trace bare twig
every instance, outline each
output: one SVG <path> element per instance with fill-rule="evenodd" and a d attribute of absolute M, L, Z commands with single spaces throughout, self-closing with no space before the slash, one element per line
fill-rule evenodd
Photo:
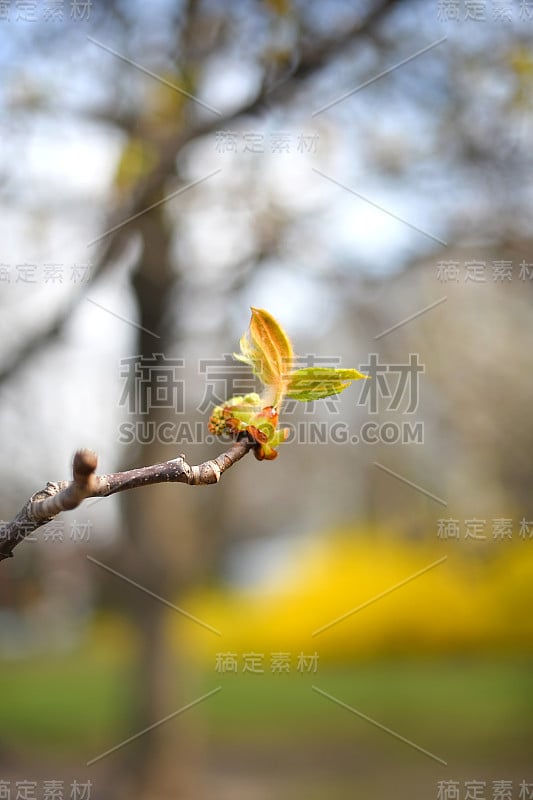
<path fill-rule="evenodd" d="M 198 465 L 190 465 L 183 455 L 162 463 L 121 472 L 101 475 L 96 475 L 97 455 L 90 450 L 78 450 L 73 458 L 73 481 L 48 482 L 45 488 L 33 494 L 13 520 L 0 526 L 0 560 L 12 557 L 15 546 L 36 529 L 50 521 L 60 512 L 76 508 L 87 498 L 104 497 L 129 489 L 165 482 L 185 483 L 191 485 L 208 485 L 217 483 L 224 472 L 248 453 L 255 445 L 246 434 L 241 434 L 228 450 L 214 459 Z"/>

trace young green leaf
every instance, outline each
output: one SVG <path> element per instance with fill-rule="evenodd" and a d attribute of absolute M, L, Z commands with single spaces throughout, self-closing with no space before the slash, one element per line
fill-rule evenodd
<path fill-rule="evenodd" d="M 338 369 L 315 367 L 310 367 L 294 371 L 289 377 L 286 394 L 289 398 L 301 401 L 310 401 L 324 398 L 340 393 L 345 389 L 355 380 L 364 379 L 368 377 L 354 369 Z"/>
<path fill-rule="evenodd" d="M 294 357 L 291 342 L 283 329 L 271 314 L 265 310 L 252 307 L 252 315 L 248 332 L 244 334 L 240 341 L 241 354 L 234 354 L 236 358 L 250 365 L 256 375 L 266 387 L 270 387 L 274 393 L 272 404 L 276 406 L 283 396 L 288 374 L 291 370 Z"/>

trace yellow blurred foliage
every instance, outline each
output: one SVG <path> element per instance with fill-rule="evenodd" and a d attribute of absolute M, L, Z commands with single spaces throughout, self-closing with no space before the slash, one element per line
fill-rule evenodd
<path fill-rule="evenodd" d="M 292 9 L 292 4 L 291 0 L 266 0 L 266 4 L 278 15 L 283 16 L 289 14 Z"/>
<path fill-rule="evenodd" d="M 119 193 L 126 193 L 132 190 L 138 181 L 147 175 L 155 166 L 157 162 L 157 153 L 154 147 L 147 140 L 136 137 L 132 137 L 127 142 L 118 161 L 115 177 L 115 186 Z"/>
<path fill-rule="evenodd" d="M 218 587 L 198 591 L 179 601 L 182 607 L 222 633 L 219 637 L 189 620 L 173 615 L 171 623 L 176 643 L 185 644 L 191 655 L 208 664 L 220 652 L 246 653 L 252 651 L 262 653 L 288 652 L 292 654 L 318 652 L 322 661 L 345 662 L 365 657 L 392 654 L 478 653 L 488 651 L 528 652 L 532 650 L 533 622 L 530 611 L 533 598 L 533 540 L 418 542 L 380 533 L 351 530 L 309 539 L 287 565 L 286 576 L 274 589 L 238 590 Z M 446 556 L 445 560 L 429 569 L 425 568 Z"/>

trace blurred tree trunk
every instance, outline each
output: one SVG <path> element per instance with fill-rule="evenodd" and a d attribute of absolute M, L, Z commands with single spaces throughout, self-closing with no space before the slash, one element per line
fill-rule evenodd
<path fill-rule="evenodd" d="M 122 498 L 128 539 L 128 576 L 161 597 L 173 602 L 183 589 L 184 564 L 180 564 L 181 531 L 186 527 L 187 503 L 175 517 L 168 493 L 177 487 L 156 486 L 146 490 L 126 493 Z M 133 734 L 151 726 L 194 699 L 182 686 L 183 664 L 173 651 L 169 633 L 169 617 L 174 613 L 163 604 L 140 590 L 131 589 L 127 608 L 139 637 L 139 655 L 133 693 L 135 704 Z M 158 726 L 127 746 L 124 795 L 141 799 L 162 800 L 196 796 L 189 779 L 196 772 L 190 767 L 194 761 L 194 736 L 187 730 L 187 717 L 178 716 Z M 143 237 L 143 255 L 133 277 L 133 285 L 139 310 L 139 325 L 159 335 L 159 339 L 140 329 L 138 353 L 141 359 L 152 358 L 155 353 L 169 354 L 169 336 L 163 322 L 167 317 L 169 297 L 175 298 L 176 275 L 172 268 L 170 252 L 171 238 L 163 207 L 142 215 L 137 226 Z M 138 445 L 137 463 L 150 464 L 169 458 L 169 453 L 159 441 Z M 142 420 L 155 425 L 172 416 L 172 408 L 155 408 L 148 403 Z M 151 372 L 150 379 L 153 387 L 155 375 Z"/>

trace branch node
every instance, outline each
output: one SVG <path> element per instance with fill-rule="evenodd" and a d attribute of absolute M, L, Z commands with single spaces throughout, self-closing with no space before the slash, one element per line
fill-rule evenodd
<path fill-rule="evenodd" d="M 77 483 L 79 478 L 85 477 L 93 473 L 96 469 L 98 460 L 96 453 L 87 449 L 80 449 L 75 454 L 73 461 L 73 470 L 74 478 Z"/>

